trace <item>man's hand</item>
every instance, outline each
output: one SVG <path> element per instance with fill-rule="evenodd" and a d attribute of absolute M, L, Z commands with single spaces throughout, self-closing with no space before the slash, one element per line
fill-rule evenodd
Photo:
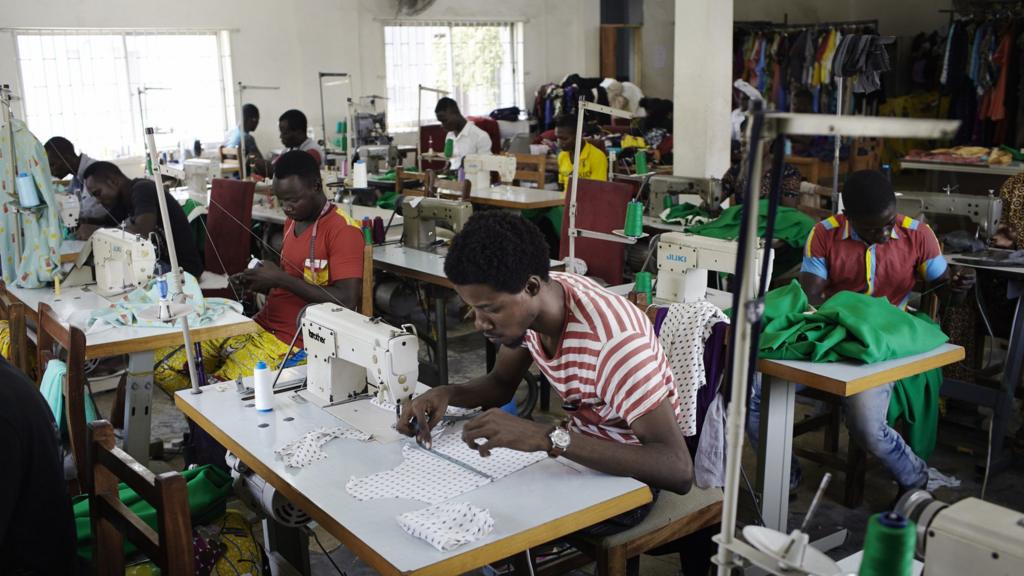
<path fill-rule="evenodd" d="M 288 274 L 272 262 L 264 261 L 262 266 L 245 270 L 231 277 L 232 282 L 254 292 L 267 293 L 272 289 L 281 286 L 288 278 Z"/>
<path fill-rule="evenodd" d="M 462 438 L 470 448 L 477 450 L 481 456 L 488 457 L 492 449 L 502 447 L 524 452 L 547 451 L 551 448 L 549 436 L 550 425 L 546 425 L 515 416 L 499 408 L 492 408 L 470 421 L 464 426 Z"/>
<path fill-rule="evenodd" d="M 80 223 L 75 233 L 75 237 L 79 240 L 89 240 L 94 232 L 102 226 L 92 224 L 84 223 Z"/>
<path fill-rule="evenodd" d="M 976 281 L 976 275 L 974 269 L 956 266 L 952 266 L 950 272 L 951 272 L 950 281 L 950 289 L 953 294 L 963 294 L 970 290 L 974 285 Z"/>
<path fill-rule="evenodd" d="M 431 430 L 445 415 L 450 399 L 450 390 L 448 386 L 438 386 L 421 395 L 414 398 L 403 406 L 396 428 L 400 433 L 409 436 L 415 435 L 417 442 L 427 448 L 431 448 Z"/>
<path fill-rule="evenodd" d="M 990 244 L 994 247 L 1004 249 L 1013 249 L 1015 244 L 1015 235 L 1013 230 L 1006 224 L 1000 225 L 995 233 L 990 240 Z"/>

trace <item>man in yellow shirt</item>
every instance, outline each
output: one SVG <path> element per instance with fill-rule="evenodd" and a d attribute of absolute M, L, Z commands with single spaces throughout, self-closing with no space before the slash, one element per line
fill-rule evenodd
<path fill-rule="evenodd" d="M 565 191 L 569 191 L 569 181 L 572 174 L 574 162 L 572 156 L 575 150 L 575 144 L 577 120 L 575 116 L 563 115 L 556 118 L 555 134 L 560 150 L 558 157 L 559 183 Z M 606 154 L 588 142 L 584 141 L 580 151 L 580 158 L 579 177 L 585 179 L 607 181 L 608 169 L 608 162 Z"/>

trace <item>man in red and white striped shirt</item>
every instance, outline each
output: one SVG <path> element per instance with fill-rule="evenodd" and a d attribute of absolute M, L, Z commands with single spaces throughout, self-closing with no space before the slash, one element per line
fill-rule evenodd
<path fill-rule="evenodd" d="M 406 405 L 399 421 L 399 430 L 429 446 L 431 428 L 442 418 L 448 405 L 492 408 L 465 425 L 462 438 L 485 457 L 492 448 L 503 447 L 524 451 L 544 451 L 610 474 L 633 477 L 655 488 L 686 493 L 692 483 L 692 463 L 679 426 L 679 402 L 668 362 L 648 319 L 634 305 L 581 276 L 549 272 L 548 248 L 538 228 L 524 218 L 498 211 L 476 213 L 453 241 L 444 268 L 460 297 L 474 309 L 476 326 L 493 342 L 501 345 L 494 368 L 486 375 L 463 384 L 436 387 Z M 565 425 L 556 427 L 519 418 L 497 408 L 511 400 L 524 374 L 536 362 L 563 400 L 571 419 Z"/>

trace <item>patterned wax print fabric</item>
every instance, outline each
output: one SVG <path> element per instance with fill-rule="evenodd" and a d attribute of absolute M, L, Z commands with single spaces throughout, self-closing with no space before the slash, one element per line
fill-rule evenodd
<path fill-rule="evenodd" d="M 59 267 L 61 235 L 59 212 L 44 147 L 20 120 L 12 118 L 10 126 L 0 127 L 0 223 L 0 264 L 3 280 L 7 285 L 28 288 L 41 287 L 51 281 Z M 15 185 L 16 175 L 24 173 L 31 177 L 41 202 L 38 208 L 20 211 L 20 201 Z M 20 227 L 21 239 L 16 237 Z"/>

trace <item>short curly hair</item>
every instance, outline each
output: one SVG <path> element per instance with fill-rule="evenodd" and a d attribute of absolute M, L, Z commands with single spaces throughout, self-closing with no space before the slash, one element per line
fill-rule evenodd
<path fill-rule="evenodd" d="M 454 237 L 445 261 L 445 274 L 456 285 L 482 284 L 501 292 L 515 294 L 524 289 L 530 276 L 537 276 L 544 280 L 549 280 L 549 250 L 543 235 L 536 225 L 520 216 L 497 210 L 474 213 L 462 231 Z"/>

